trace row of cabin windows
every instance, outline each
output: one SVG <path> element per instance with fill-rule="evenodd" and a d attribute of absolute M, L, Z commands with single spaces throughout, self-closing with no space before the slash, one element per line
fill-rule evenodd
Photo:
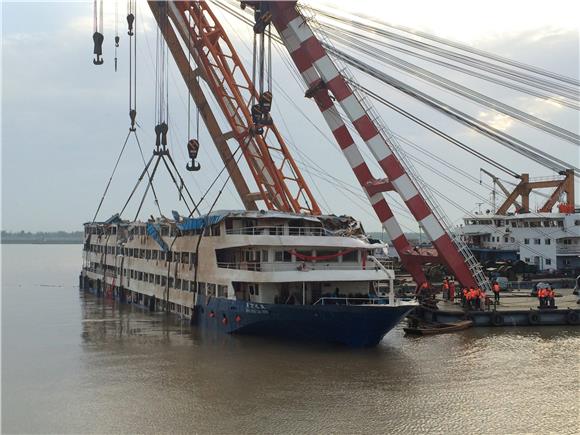
<path fill-rule="evenodd" d="M 90 235 L 88 234 L 97 235 L 116 235 L 117 233 L 117 227 L 115 226 L 102 227 L 96 226 L 89 226 L 85 227 L 85 235 Z"/>
<path fill-rule="evenodd" d="M 536 245 L 541 245 L 541 239 L 537 238 L 536 238 L 534 239 L 533 240 L 533 244 Z M 544 245 L 551 245 L 551 239 L 544 239 Z M 528 245 L 530 244 L 530 240 L 529 238 L 525 238 L 524 240 L 524 244 Z"/>
<path fill-rule="evenodd" d="M 170 277 L 169 278 L 165 275 L 152 274 L 140 271 L 123 269 L 124 276 L 129 276 L 130 279 L 146 282 L 157 285 L 166 286 L 179 290 L 191 292 L 195 292 L 195 282 L 178 278 Z M 211 283 L 198 282 L 199 293 L 220 297 L 227 297 L 227 285 L 223 285 Z"/>
<path fill-rule="evenodd" d="M 90 245 L 89 249 L 91 252 L 112 254 L 117 255 L 124 255 L 125 257 L 140 258 L 150 260 L 174 261 L 175 262 L 185 264 L 195 264 L 196 253 L 192 252 L 167 252 L 158 250 L 135 248 L 124 248 L 116 246 Z"/>
<path fill-rule="evenodd" d="M 514 228 L 523 228 L 554 227 L 563 227 L 563 220 L 547 220 L 543 221 L 512 221 L 510 225 Z"/>
<path fill-rule="evenodd" d="M 326 263 L 331 262 L 339 262 L 339 256 L 335 256 L 338 251 L 330 250 L 325 250 L 317 249 L 315 257 L 331 256 L 330 257 L 322 261 Z M 292 262 L 292 254 L 287 251 L 274 251 L 274 262 Z M 342 255 L 342 262 L 358 262 L 358 252 L 354 250 Z M 301 261 L 300 256 L 306 256 L 308 257 L 313 256 L 314 252 L 310 250 L 296 250 L 297 255 L 296 261 Z M 267 256 L 262 258 L 262 262 L 267 262 Z M 264 251 L 267 255 L 267 251 Z"/>

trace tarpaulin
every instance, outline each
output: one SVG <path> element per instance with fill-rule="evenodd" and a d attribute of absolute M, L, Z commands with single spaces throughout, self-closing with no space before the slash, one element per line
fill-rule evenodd
<path fill-rule="evenodd" d="M 157 228 L 154 224 L 150 223 L 147 223 L 146 229 L 148 234 L 152 239 L 156 241 L 158 245 L 162 248 L 163 251 L 167 252 L 168 250 L 167 244 L 165 242 L 161 237 Z"/>
<path fill-rule="evenodd" d="M 213 214 L 211 215 L 207 215 L 203 217 L 195 218 L 184 218 L 183 222 L 176 225 L 182 231 L 187 231 L 198 230 L 218 223 L 227 216 L 224 214 Z"/>

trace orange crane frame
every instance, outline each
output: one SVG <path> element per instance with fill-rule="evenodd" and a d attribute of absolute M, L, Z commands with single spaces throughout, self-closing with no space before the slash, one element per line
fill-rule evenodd
<path fill-rule="evenodd" d="M 197 73 L 207 82 L 232 131 L 226 134 L 228 138 L 233 138 L 237 141 L 259 190 L 257 193 L 238 192 L 248 200 L 262 199 L 268 209 L 316 215 L 320 214 L 320 209 L 275 124 L 264 127 L 264 133 L 260 135 L 253 133 L 253 122 L 250 110 L 250 104 L 258 95 L 242 63 L 226 33 L 205 1 L 170 1 L 164 2 L 148 1 L 149 5 L 167 42 L 175 43 L 172 33 L 171 22 L 179 33 L 186 50 L 190 50 L 198 67 Z M 201 113 L 209 106 L 200 106 L 196 100 Z M 176 48 L 170 46 L 173 56 Z M 231 160 L 223 163 L 231 164 Z"/>

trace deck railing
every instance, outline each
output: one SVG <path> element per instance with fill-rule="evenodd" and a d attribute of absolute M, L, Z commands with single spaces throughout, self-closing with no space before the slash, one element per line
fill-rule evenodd
<path fill-rule="evenodd" d="M 231 235 L 262 235 L 285 236 L 334 236 L 339 237 L 348 236 L 344 233 L 338 232 L 333 232 L 321 227 L 308 227 L 286 226 L 251 226 L 253 227 L 248 227 L 229 229 L 226 230 L 226 234 Z"/>
<path fill-rule="evenodd" d="M 331 270 L 380 270 L 376 265 L 367 263 L 364 267 L 361 263 L 350 263 L 328 262 L 313 263 L 307 262 L 221 262 L 217 262 L 218 268 L 253 271 L 269 272 L 280 271 L 300 271 L 304 272 L 320 270 L 326 271 Z"/>
<path fill-rule="evenodd" d="M 316 301 L 313 305 L 384 305 L 388 304 L 388 298 L 382 298 L 340 297 L 322 297 Z"/>

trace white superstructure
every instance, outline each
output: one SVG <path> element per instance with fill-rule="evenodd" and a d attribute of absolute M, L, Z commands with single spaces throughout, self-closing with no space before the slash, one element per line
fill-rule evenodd
<path fill-rule="evenodd" d="M 384 245 L 369 243 L 358 222 L 348 217 L 295 215 L 288 213 L 240 211 L 217 212 L 205 218 L 175 220 L 163 219 L 147 222 L 129 222 L 114 220 L 109 223 L 85 224 L 85 244 L 83 269 L 90 280 L 97 282 L 100 288 L 119 287 L 129 291 L 129 297 L 145 304 L 153 297 L 156 307 L 170 303 L 170 310 L 190 317 L 196 293 L 221 298 L 271 304 L 280 303 L 314 304 L 323 296 L 366 297 L 379 289 L 392 288 L 394 273 L 390 264 L 376 260 L 371 254 L 376 249 L 382 249 Z"/>
<path fill-rule="evenodd" d="M 556 270 L 572 270 L 580 268 L 580 213 L 537 213 L 530 213 L 505 215 L 481 214 L 464 218 L 464 224 L 459 227 L 457 231 L 469 245 L 484 258 L 511 259 L 510 254 L 515 255 L 520 260 L 535 266 L 541 271 Z"/>

